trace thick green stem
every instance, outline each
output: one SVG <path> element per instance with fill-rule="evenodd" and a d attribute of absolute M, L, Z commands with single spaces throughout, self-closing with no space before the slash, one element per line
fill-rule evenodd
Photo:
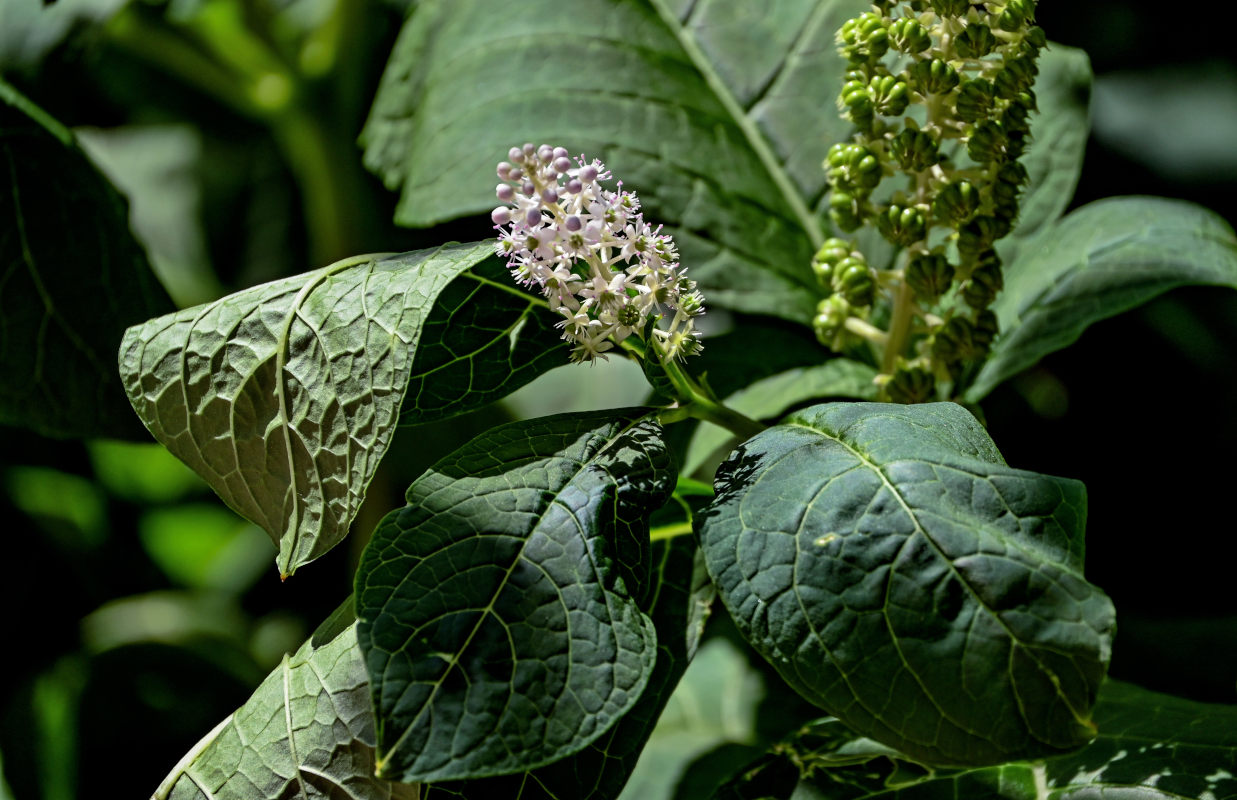
<path fill-rule="evenodd" d="M 675 389 L 682 407 L 689 416 L 710 422 L 724 428 L 745 439 L 764 431 L 767 427 L 726 406 L 717 400 L 685 371 L 680 363 L 673 358 L 666 358 L 654 342 L 656 352 L 668 378 Z"/>
<path fill-rule="evenodd" d="M 900 283 L 895 290 L 893 307 L 888 336 L 885 346 L 882 362 L 882 373 L 889 375 L 893 373 L 898 357 L 904 352 L 910 331 L 914 308 L 914 298 L 910 287 L 904 283 Z"/>

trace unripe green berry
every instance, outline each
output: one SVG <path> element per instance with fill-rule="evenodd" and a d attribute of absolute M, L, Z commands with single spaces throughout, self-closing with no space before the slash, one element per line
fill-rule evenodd
<path fill-rule="evenodd" d="M 947 364 L 971 360 L 978 355 L 973 336 L 974 326 L 970 320 L 959 316 L 949 316 L 933 334 L 931 352 L 934 360 Z"/>
<path fill-rule="evenodd" d="M 989 349 L 999 330 L 999 324 L 996 314 L 989 309 L 985 308 L 977 312 L 973 328 L 972 337 L 975 344 L 981 351 L 981 355 Z"/>
<path fill-rule="evenodd" d="M 998 97 L 1006 99 L 1012 99 L 1031 88 L 1038 73 L 1038 69 L 1033 58 L 1025 56 L 1007 59 L 1000 70 L 994 75 L 993 80 L 994 93 Z"/>
<path fill-rule="evenodd" d="M 962 298 L 966 304 L 976 309 L 983 309 L 989 306 L 1003 287 L 1003 278 L 1000 259 L 994 251 L 990 250 L 979 257 L 978 263 L 972 271 L 969 280 L 962 285 L 961 290 Z"/>
<path fill-rule="evenodd" d="M 905 247 L 923 239 L 926 234 L 926 221 L 923 214 L 919 209 L 892 204 L 877 215 L 877 226 L 884 238 L 897 246 Z"/>
<path fill-rule="evenodd" d="M 1009 141 L 1003 125 L 998 121 L 990 120 L 981 120 L 974 125 L 967 143 L 967 152 L 971 159 L 980 165 L 999 162 L 1005 160 Z"/>
<path fill-rule="evenodd" d="M 947 291 L 953 281 L 954 268 L 943 254 L 921 254 L 912 258 L 906 268 L 904 279 L 916 297 L 924 301 L 931 302 Z"/>
<path fill-rule="evenodd" d="M 822 287 L 832 290 L 832 279 L 834 267 L 845 258 L 850 257 L 853 249 L 853 243 L 837 238 L 826 239 L 813 258 L 812 267 Z"/>
<path fill-rule="evenodd" d="M 910 90 L 908 84 L 896 76 L 888 75 L 874 77 L 869 84 L 869 94 L 872 98 L 876 112 L 886 116 L 899 116 L 906 110 L 910 101 Z"/>
<path fill-rule="evenodd" d="M 889 28 L 889 39 L 894 48 L 908 54 L 916 54 L 928 49 L 932 43 L 931 38 L 927 31 L 919 21 L 913 18 L 904 18 L 895 21 Z"/>
<path fill-rule="evenodd" d="M 971 182 L 964 180 L 957 180 L 946 185 L 940 189 L 933 203 L 933 210 L 939 220 L 949 225 L 956 226 L 965 222 L 977 213 L 981 201 L 980 192 Z"/>
<path fill-rule="evenodd" d="M 928 3 L 934 12 L 943 17 L 955 17 L 964 16 L 970 9 L 970 5 L 969 0 L 929 0 Z"/>
<path fill-rule="evenodd" d="M 884 388 L 885 394 L 891 402 L 909 404 L 928 402 L 934 399 L 935 389 L 935 379 L 931 372 L 917 366 L 908 366 L 904 363 L 899 365 Z"/>
<path fill-rule="evenodd" d="M 942 59 L 933 59 L 929 61 L 918 61 L 911 67 L 910 74 L 916 88 L 923 94 L 943 94 L 949 92 L 959 84 L 960 78 L 957 69 Z"/>
<path fill-rule="evenodd" d="M 875 153 L 862 145 L 851 143 L 840 143 L 832 146 L 826 160 L 829 180 L 834 185 L 858 195 L 865 195 L 878 185 L 882 176 L 882 165 Z"/>
<path fill-rule="evenodd" d="M 842 349 L 844 345 L 845 323 L 850 314 L 850 306 L 847 300 L 841 295 L 834 295 L 821 301 L 817 307 L 817 313 L 813 320 L 813 328 L 818 340 L 823 345 L 836 351 Z"/>
<path fill-rule="evenodd" d="M 863 224 L 863 215 L 862 208 L 858 199 L 845 191 L 836 190 L 831 194 L 829 203 L 830 209 L 830 217 L 835 226 L 847 232 L 855 230 Z"/>
<path fill-rule="evenodd" d="M 929 168 L 939 162 L 940 156 L 936 140 L 929 133 L 916 129 L 904 128 L 890 140 L 889 151 L 902 170 L 918 172 Z"/>
<path fill-rule="evenodd" d="M 986 118 L 993 105 L 993 91 L 991 82 L 981 78 L 964 81 L 960 86 L 956 102 L 956 114 L 959 119 L 968 122 L 974 122 Z"/>
<path fill-rule="evenodd" d="M 840 106 L 843 110 L 844 114 L 862 130 L 866 131 L 870 130 L 874 121 L 875 103 L 872 95 L 867 86 L 858 81 L 849 81 L 844 85 L 840 98 Z"/>
<path fill-rule="evenodd" d="M 862 258 L 847 257 L 841 260 L 835 268 L 832 279 L 832 287 L 836 293 L 842 294 L 852 306 L 863 307 L 871 305 L 875 298 L 876 286 L 875 274 Z"/>
<path fill-rule="evenodd" d="M 889 35 L 884 18 L 880 13 L 866 12 L 858 17 L 848 20 L 838 32 L 841 54 L 852 64 L 870 64 L 876 62 L 888 51 Z"/>
<path fill-rule="evenodd" d="M 1007 223 L 990 216 L 976 216 L 960 228 L 957 235 L 957 246 L 964 265 L 976 263 L 983 254 L 989 251 L 996 240 L 1008 232 L 1009 227 Z"/>
<path fill-rule="evenodd" d="M 1026 168 L 1020 163 L 1016 161 L 1003 163 L 998 170 L 992 185 L 992 198 L 997 216 L 1005 218 L 1011 221 L 1017 216 L 1019 197 L 1024 186 L 1030 181 Z"/>
<path fill-rule="evenodd" d="M 972 22 L 954 40 L 955 51 L 963 58 L 980 59 L 992 52 L 999 43 L 987 25 Z"/>
<path fill-rule="evenodd" d="M 1042 28 L 1036 27 L 1028 29 L 1024 36 L 1024 43 L 1035 49 L 1035 51 L 1041 50 L 1047 46 L 1047 42 L 1046 35 Z"/>

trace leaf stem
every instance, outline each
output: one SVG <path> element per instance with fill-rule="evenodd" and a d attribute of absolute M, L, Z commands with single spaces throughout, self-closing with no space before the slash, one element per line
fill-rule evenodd
<path fill-rule="evenodd" d="M 682 365 L 673 356 L 668 359 L 655 339 L 652 344 L 659 360 L 679 399 L 681 406 L 686 412 L 688 416 L 707 421 L 724 428 L 745 440 L 765 430 L 766 426 L 726 406 L 686 372 Z"/>
<path fill-rule="evenodd" d="M 693 524 L 689 521 L 676 523 L 654 527 L 650 529 L 650 541 L 656 541 L 674 538 L 679 536 L 691 534 L 693 531 Z"/>

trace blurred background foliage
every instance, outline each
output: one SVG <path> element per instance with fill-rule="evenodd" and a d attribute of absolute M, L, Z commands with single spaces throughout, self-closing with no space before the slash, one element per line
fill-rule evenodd
<path fill-rule="evenodd" d="M 15 429 L 0 429 L 0 502 L 6 542 L 0 586 L 7 618 L 0 700 L 1 798 L 63 800 L 105 785 L 109 794 L 145 796 L 190 746 L 243 701 L 263 676 L 347 595 L 364 536 L 423 468 L 479 431 L 510 417 L 640 402 L 644 382 L 619 363 L 595 371 L 585 396 L 569 371 L 555 370 L 497 407 L 441 425 L 398 434 L 355 527 L 358 535 L 283 585 L 273 567 L 274 548 L 264 534 L 226 509 L 193 474 L 156 444 L 54 441 Z M 429 230 L 402 230 L 391 223 L 396 197 L 363 169 L 356 140 L 408 5 L 394 0 L 0 0 L 0 75 L 78 134 L 89 154 L 129 199 L 133 227 L 173 300 L 181 307 L 361 252 L 404 250 L 490 235 L 488 219 L 467 219 Z M 1003 386 L 983 405 L 992 433 L 1011 465 L 1083 479 L 1090 491 L 1088 576 L 1112 595 L 1120 615 L 1112 675 L 1198 700 L 1237 702 L 1237 606 L 1231 562 L 1212 554 L 1233 524 L 1217 522 L 1231 493 L 1233 470 L 1206 467 L 1237 449 L 1237 295 L 1189 288 L 1090 329 L 1079 342 Z M 1088 50 L 1097 76 L 1088 157 L 1074 205 L 1114 194 L 1153 194 L 1198 201 L 1237 224 L 1237 74 L 1226 26 L 1144 2 L 1041 3 L 1040 22 L 1053 39 Z M 751 756 L 795 715 L 813 716 L 766 670 L 749 662 L 719 612 L 701 657 L 668 711 L 654 749 L 667 764 L 642 764 L 631 789 L 640 797 L 705 797 L 709 762 Z M 713 704 L 716 694 L 750 698 L 733 706 Z M 495 1 L 495 14 L 517 6 Z"/>

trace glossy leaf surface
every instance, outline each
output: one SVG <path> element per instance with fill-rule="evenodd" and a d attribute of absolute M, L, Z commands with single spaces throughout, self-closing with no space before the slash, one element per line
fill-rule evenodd
<path fill-rule="evenodd" d="M 1182 798 L 1237 799 L 1237 707 L 1199 703 L 1152 692 L 1128 684 L 1109 681 L 1102 687 L 1093 717 L 1100 730 L 1094 742 L 1077 752 L 1046 760 L 1040 776 L 1045 800 L 1175 800 Z M 857 738 L 834 719 L 825 719 L 812 724 L 778 748 L 779 752 L 748 766 L 719 793 L 718 800 L 760 797 L 775 800 L 809 798 L 816 800 L 922 800 L 947 797 L 981 797 L 1020 800 L 1037 797 L 1035 766 L 1024 762 L 964 771 L 927 771 L 870 740 Z"/>
<path fill-rule="evenodd" d="M 152 273 L 143 250 L 128 228 L 127 204 L 80 150 L 71 133 L 4 83 L 0 81 L 0 359 L 6 371 L 0 387 L 0 424 L 24 426 L 46 436 L 142 438 L 141 427 L 127 403 L 115 367 L 115 352 L 127 326 L 173 309 L 170 301 Z"/>
<path fill-rule="evenodd" d="M 1237 288 L 1237 238 L 1228 224 L 1216 214 L 1193 204 L 1160 198 L 1126 197 L 1097 201 L 1067 215 L 1020 248 L 1018 258 L 1006 268 L 1005 288 L 992 307 L 998 316 L 1002 333 L 994 345 L 991 355 L 965 397 L 976 402 L 1000 382 L 1035 364 L 1044 355 L 1071 345 L 1089 325 L 1135 307 L 1173 288 L 1185 285 L 1217 285 Z"/>
<path fill-rule="evenodd" d="M 346 797 L 368 800 L 417 800 L 420 787 L 374 778 L 374 716 L 370 705 L 367 677 L 357 644 L 350 599 L 294 654 L 286 657 L 238 711 L 231 715 L 186 755 L 155 793 L 156 800 L 253 800 L 289 798 Z"/>
<path fill-rule="evenodd" d="M 356 577 L 359 631 L 377 709 L 380 774 L 409 781 L 463 780 L 531 770 L 571 755 L 598 739 L 641 699 L 657 659 L 656 631 L 641 605 L 650 587 L 647 515 L 664 503 L 674 486 L 673 462 L 661 439 L 661 426 L 639 409 L 607 414 L 570 414 L 495 427 L 439 462 L 409 487 L 406 508 L 390 513 L 374 532 Z"/>
<path fill-rule="evenodd" d="M 356 257 L 313 272 L 260 285 L 207 304 L 153 320 L 127 331 L 121 350 L 121 373 L 134 408 L 156 438 L 201 475 L 234 510 L 261 526 L 279 546 L 278 567 L 284 576 L 326 552 L 345 537 L 394 429 L 423 327 L 440 292 L 455 278 L 490 255 L 490 244 L 452 245 L 383 258 Z"/>
<path fill-rule="evenodd" d="M 704 512 L 700 532 L 709 570 L 741 632 L 795 689 L 860 732 L 928 763 L 966 765 L 1053 754 L 1085 744 L 1094 733 L 1088 717 L 1107 665 L 1113 630 L 1113 606 L 1081 573 L 1085 494 L 1081 483 L 1008 468 L 979 423 L 957 404 L 896 405 L 839 403 L 809 407 L 742 444 L 717 472 L 715 502 Z"/>

